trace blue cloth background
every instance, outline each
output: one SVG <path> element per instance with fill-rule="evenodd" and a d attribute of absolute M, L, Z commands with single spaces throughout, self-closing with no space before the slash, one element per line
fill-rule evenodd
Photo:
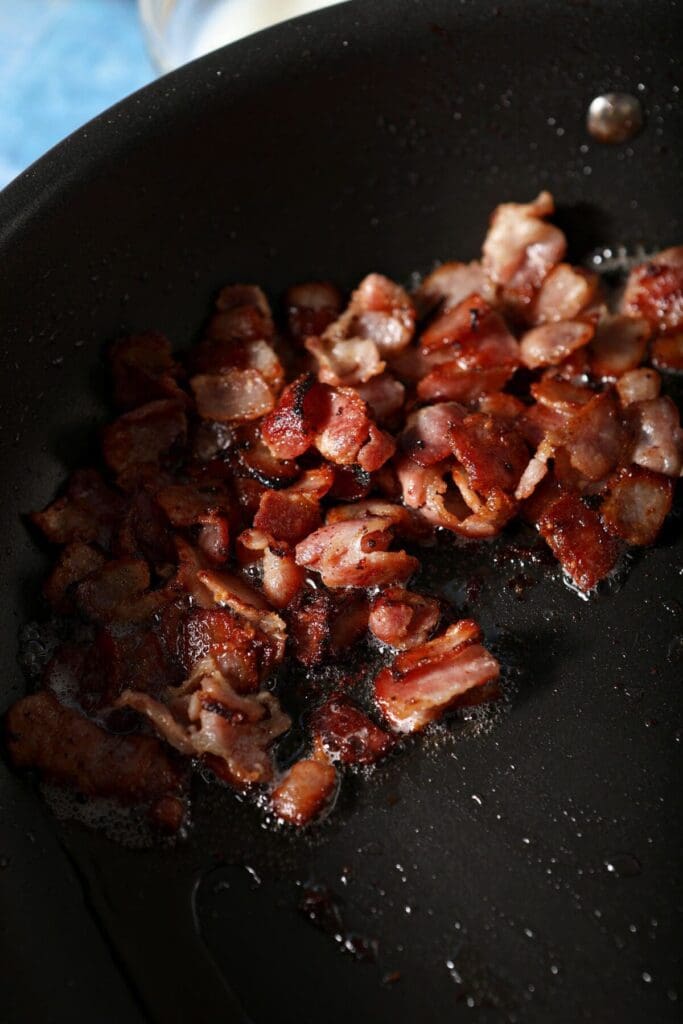
<path fill-rule="evenodd" d="M 147 54 L 135 0 L 0 0 L 0 188 L 62 138 L 105 109 L 154 78 L 155 71 Z"/>

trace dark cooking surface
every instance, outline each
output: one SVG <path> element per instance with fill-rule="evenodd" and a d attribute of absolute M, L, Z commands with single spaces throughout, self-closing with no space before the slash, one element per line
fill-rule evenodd
<path fill-rule="evenodd" d="M 552 579 L 527 590 L 521 602 L 505 582 L 520 571 L 505 565 L 485 579 L 478 601 L 483 625 L 504 627 L 511 661 L 522 669 L 512 708 L 488 735 L 414 748 L 348 794 L 331 823 L 308 838 L 266 834 L 253 810 L 216 788 L 198 795 L 192 838 L 178 848 L 131 851 L 73 824 L 56 824 L 27 783 L 1 768 L 0 923 L 2 1021 L 241 1021 L 240 1002 L 254 1022 L 479 1021 L 664 1023 L 678 1019 L 681 889 L 678 847 L 681 819 L 679 756 L 683 549 L 678 518 L 655 550 L 643 554 L 622 589 L 587 605 Z M 544 185 L 554 190 L 576 259 L 597 245 L 661 247 L 681 241 L 682 114 L 676 86 L 680 9 L 673 3 L 591 5 L 411 3 L 373 0 L 301 20 L 186 68 L 117 108 L 42 161 L 0 197 L 0 308 L 3 332 L 1 582 L 4 599 L 2 708 L 24 689 L 16 657 L 17 625 L 33 615 L 45 559 L 16 514 L 45 504 L 68 467 L 83 462 L 91 433 L 106 416 L 98 345 L 122 331 L 156 325 L 180 344 L 190 339 L 215 288 L 229 280 L 259 280 L 276 295 L 288 281 L 328 275 L 348 286 L 373 268 L 404 279 L 440 258 L 478 252 L 485 215 L 503 198 L 529 199 Z M 602 148 L 584 135 L 587 102 L 603 89 L 637 91 L 639 82 L 648 125 L 628 147 Z M 344 900 L 342 932 L 378 940 L 378 964 L 357 962 L 295 909 L 307 881 L 326 886 Z M 333 908 L 309 894 L 306 905 L 336 927 Z M 473 571 L 455 559 L 443 573 L 458 582 Z"/>

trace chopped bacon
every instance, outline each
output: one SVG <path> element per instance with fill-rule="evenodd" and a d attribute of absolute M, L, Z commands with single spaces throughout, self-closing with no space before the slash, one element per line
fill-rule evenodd
<path fill-rule="evenodd" d="M 474 294 L 463 300 L 459 305 L 442 313 L 423 333 L 420 340 L 422 351 L 427 357 L 433 353 L 445 358 L 453 359 L 461 370 L 498 368 L 503 366 L 516 367 L 519 363 L 519 346 L 502 317 L 480 295 Z"/>
<path fill-rule="evenodd" d="M 400 733 L 410 733 L 420 731 L 460 701 L 473 689 L 495 682 L 499 677 L 500 665 L 481 643 L 481 631 L 473 620 L 462 620 L 448 628 L 438 637 L 397 656 L 391 665 L 382 669 L 373 683 L 376 702 L 393 730 Z"/>
<path fill-rule="evenodd" d="M 641 362 L 645 354 L 648 339 L 651 333 L 649 325 L 645 319 L 621 315 L 605 316 L 599 323 L 588 350 L 591 374 L 599 378 L 617 378 L 626 372 L 634 370 Z"/>
<path fill-rule="evenodd" d="M 92 469 L 82 469 L 74 472 L 70 477 L 64 494 L 43 511 L 31 514 L 31 520 L 52 543 L 63 544 L 77 541 L 94 542 L 106 547 L 109 543 L 113 526 L 123 511 L 124 505 L 122 497 L 107 486 L 99 473 Z"/>
<path fill-rule="evenodd" d="M 651 348 L 651 360 L 654 366 L 663 372 L 683 373 L 683 330 L 679 330 L 678 333 L 661 336 L 655 339 Z"/>
<path fill-rule="evenodd" d="M 585 311 L 595 299 L 598 288 L 598 280 L 597 275 L 566 263 L 559 263 L 548 272 L 541 285 L 533 303 L 531 320 L 534 325 L 558 321 L 573 320 Z"/>
<path fill-rule="evenodd" d="M 668 477 L 637 466 L 621 469 L 608 483 L 608 496 L 601 506 L 600 514 L 604 524 L 610 533 L 625 540 L 629 545 L 641 546 L 653 544 L 671 508 L 673 499 L 673 481 Z"/>
<path fill-rule="evenodd" d="M 365 498 L 373 486 L 373 475 L 357 464 L 353 464 L 349 466 L 334 466 L 334 483 L 329 493 L 331 498 L 342 501 L 355 501 Z"/>
<path fill-rule="evenodd" d="M 554 201 L 550 192 L 542 192 L 529 204 L 508 203 L 498 206 L 491 217 L 489 230 L 483 245 L 483 267 L 494 283 L 503 286 L 506 299 L 516 309 L 525 307 L 532 301 L 535 292 L 551 269 L 564 258 L 566 247 L 566 241 L 563 233 L 544 219 L 554 213 Z"/>
<path fill-rule="evenodd" d="M 402 451 L 421 466 L 428 466 L 447 458 L 451 453 L 451 433 L 453 426 L 465 417 L 467 411 L 457 402 L 448 402 L 426 406 L 411 414 L 406 421 L 406 425 L 399 439 L 399 444 Z"/>
<path fill-rule="evenodd" d="M 257 371 L 273 391 L 277 391 L 281 388 L 284 378 L 284 370 L 273 348 L 263 339 L 244 341 L 211 337 L 205 339 L 198 345 L 194 359 L 194 367 L 197 374 L 204 375 L 223 375 L 235 370 L 245 371 L 250 370 Z"/>
<path fill-rule="evenodd" d="M 243 565 L 259 565 L 262 590 L 270 605 L 279 609 L 287 608 L 296 597 L 304 584 L 305 574 L 303 569 L 296 564 L 293 553 L 286 542 L 275 540 L 272 536 L 257 529 L 244 530 L 237 539 L 237 558 Z"/>
<path fill-rule="evenodd" d="M 374 636 L 382 642 L 400 650 L 405 650 L 426 642 L 438 623 L 441 612 L 437 601 L 399 587 L 393 587 L 384 591 L 374 599 L 370 610 L 369 627 Z"/>
<path fill-rule="evenodd" d="M 334 608 L 330 619 L 329 650 L 330 654 L 336 657 L 350 652 L 356 643 L 368 628 L 369 604 L 366 594 L 357 590 L 339 591 L 334 595 Z"/>
<path fill-rule="evenodd" d="M 275 332 L 270 307 L 264 292 L 258 286 L 237 284 L 224 287 L 219 293 L 216 300 L 216 313 L 211 319 L 206 329 L 207 336 L 230 341 L 253 341 L 261 339 L 270 340 Z"/>
<path fill-rule="evenodd" d="M 496 488 L 512 494 L 528 461 L 528 448 L 519 433 L 507 423 L 476 411 L 453 425 L 450 431 L 451 450 L 466 472 L 470 486 L 479 494 L 486 495 Z"/>
<path fill-rule="evenodd" d="M 473 261 L 468 264 L 453 262 L 444 263 L 425 277 L 415 294 L 414 299 L 419 315 L 424 316 L 430 313 L 437 307 L 447 310 L 456 306 L 471 295 L 476 294 L 492 304 L 495 302 L 495 287 L 478 261 Z"/>
<path fill-rule="evenodd" d="M 365 587 L 405 581 L 415 572 L 419 564 L 417 559 L 401 551 L 388 551 L 392 538 L 392 519 L 385 517 L 369 516 L 362 519 L 352 519 L 327 525 L 316 531 L 296 546 L 296 560 L 298 564 L 319 572 L 325 585 L 331 587 Z"/>
<path fill-rule="evenodd" d="M 294 656 L 307 667 L 320 663 L 326 655 L 331 638 L 331 620 L 334 609 L 331 595 L 325 590 L 319 589 L 303 588 L 286 611 L 285 609 Z"/>
<path fill-rule="evenodd" d="M 327 525 L 350 520 L 366 519 L 370 517 L 378 517 L 390 520 L 392 528 L 396 534 L 407 539 L 417 541 L 427 539 L 432 532 L 425 528 L 424 522 L 415 513 L 399 504 L 378 498 L 372 498 L 344 505 L 338 505 L 329 510 L 326 517 Z"/>
<path fill-rule="evenodd" d="M 678 331 L 683 327 L 683 247 L 673 247 L 658 254 L 648 261 L 634 268 L 630 273 L 622 300 L 622 309 L 627 315 L 644 317 L 649 323 L 652 329 L 664 332 Z"/>
<path fill-rule="evenodd" d="M 297 342 L 303 342 L 307 337 L 322 335 L 328 326 L 338 318 L 342 304 L 341 294 L 335 286 L 327 282 L 311 282 L 292 286 L 286 291 L 285 302 L 287 310 L 287 319 L 290 336 Z"/>
<path fill-rule="evenodd" d="M 261 497 L 257 513 L 253 519 L 254 527 L 281 541 L 294 545 L 319 528 L 322 523 L 320 508 L 318 502 L 307 494 L 291 490 L 278 491 L 266 490 Z"/>
<path fill-rule="evenodd" d="M 338 339 L 313 337 L 306 338 L 305 347 L 318 363 L 318 380 L 330 385 L 358 386 L 383 373 L 387 364 L 380 356 L 376 343 L 371 338 L 344 338 Z"/>
<path fill-rule="evenodd" d="M 186 672 L 191 674 L 196 665 L 208 657 L 212 659 L 223 674 L 229 677 L 233 686 L 240 694 L 257 690 L 266 668 L 263 658 L 264 650 L 264 639 L 256 627 L 229 610 L 221 608 L 208 609 L 192 609 L 184 618 L 176 637 L 176 649 Z"/>
<path fill-rule="evenodd" d="M 148 565 L 143 559 L 122 558 L 106 563 L 99 569 L 80 582 L 75 589 L 75 600 L 78 607 L 85 616 L 97 622 L 137 622 L 147 619 L 161 608 L 166 599 L 162 592 L 149 590 L 151 579 Z"/>
<path fill-rule="evenodd" d="M 56 611 L 67 614 L 74 610 L 73 595 L 74 587 L 92 573 L 100 569 L 106 560 L 103 554 L 92 546 L 80 541 L 74 541 L 64 547 L 59 556 L 58 560 L 43 587 L 44 595 Z"/>
<path fill-rule="evenodd" d="M 326 755 L 334 762 L 345 764 L 372 764 L 387 754 L 394 745 L 394 738 L 374 723 L 353 701 L 341 694 L 334 694 L 310 715 L 310 725 L 314 738 L 319 739 Z"/>
<path fill-rule="evenodd" d="M 224 422 L 238 422 L 256 419 L 271 411 L 275 403 L 274 395 L 263 375 L 257 369 L 231 369 L 222 373 L 209 375 L 201 374 L 191 378 L 190 384 L 195 395 L 199 414 L 203 417 Z"/>
<path fill-rule="evenodd" d="M 544 510 L 539 521 L 539 530 L 565 571 L 580 590 L 590 591 L 613 570 L 619 555 L 619 545 L 605 530 L 597 513 L 586 506 L 578 494 L 569 492 L 555 499 Z"/>
<path fill-rule="evenodd" d="M 141 406 L 121 416 L 104 429 L 103 450 L 105 459 L 110 468 L 119 474 L 146 464 L 161 465 L 184 445 L 187 431 L 186 415 L 181 404 L 173 400 L 159 400 Z"/>
<path fill-rule="evenodd" d="M 355 385 L 355 389 L 368 407 L 376 422 L 381 425 L 394 424 L 396 418 L 402 409 L 406 390 L 403 384 L 387 371 L 378 376 L 374 376 L 367 383 Z"/>
<path fill-rule="evenodd" d="M 528 331 L 522 338 L 520 348 L 522 361 L 530 369 L 562 363 L 566 359 L 576 350 L 586 345 L 594 334 L 594 326 L 586 321 L 574 320 L 545 323 Z"/>
<path fill-rule="evenodd" d="M 76 711 L 62 706 L 53 694 L 45 690 L 17 701 L 7 713 L 6 726 L 9 752 L 16 766 L 36 768 L 44 778 L 59 785 L 75 788 L 85 796 L 112 797 L 124 803 L 147 805 L 153 811 L 158 801 L 170 799 L 183 805 L 183 771 L 155 738 L 141 735 L 112 735 Z"/>
<path fill-rule="evenodd" d="M 615 384 L 622 406 L 626 407 L 634 403 L 655 399 L 659 397 L 661 385 L 661 379 L 656 371 L 645 367 L 641 367 L 624 374 Z"/>
<path fill-rule="evenodd" d="M 273 792 L 271 797 L 273 809 L 278 818 L 293 825 L 303 826 L 317 816 L 332 799 L 337 789 L 337 774 L 335 768 L 329 763 L 316 759 L 304 759 L 297 762 L 289 769 Z"/>
<path fill-rule="evenodd" d="M 628 412 L 634 436 L 631 461 L 642 467 L 669 476 L 676 477 L 680 475 L 683 468 L 683 435 L 678 408 L 669 397 L 660 397 L 655 399 L 634 402 L 628 406 Z"/>
<path fill-rule="evenodd" d="M 162 334 L 153 330 L 143 334 L 129 336 L 118 339 L 110 348 L 109 355 L 113 378 L 115 403 L 122 408 L 132 408 L 159 399 L 175 398 L 185 402 L 186 397 L 179 387 L 177 381 L 181 367 L 173 360 L 170 341 Z"/>
<path fill-rule="evenodd" d="M 324 417 L 319 421 L 316 439 L 316 446 L 323 456 L 331 462 L 344 465 L 356 462 L 361 448 L 368 438 L 369 421 L 365 404 L 352 388 L 340 388 L 327 390 Z"/>
<path fill-rule="evenodd" d="M 581 406 L 559 431 L 555 440 L 560 440 L 567 450 L 572 466 L 589 480 L 596 481 L 602 479 L 618 464 L 624 453 L 626 445 L 626 433 L 618 403 L 610 391 L 595 396 L 587 403 Z"/>
<path fill-rule="evenodd" d="M 283 619 L 271 610 L 264 596 L 250 586 L 240 577 L 230 572 L 201 569 L 197 573 L 197 579 L 216 605 L 229 609 L 244 622 L 254 625 L 258 630 L 259 642 L 262 648 L 261 655 L 262 670 L 265 672 L 283 660 L 286 640 L 286 628 Z"/>
<path fill-rule="evenodd" d="M 484 395 L 501 390 L 513 376 L 514 367 L 510 365 L 501 367 L 462 369 L 457 360 L 439 364 L 420 380 L 417 391 L 419 398 L 426 401 L 456 401 L 468 405 L 476 404 Z"/>

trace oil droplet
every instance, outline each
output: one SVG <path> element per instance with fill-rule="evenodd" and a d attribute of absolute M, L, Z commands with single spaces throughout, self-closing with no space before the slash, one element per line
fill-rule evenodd
<path fill-rule="evenodd" d="M 596 141 L 611 144 L 621 143 L 631 139 L 641 131 L 643 124 L 643 117 L 641 104 L 637 98 L 627 93 L 610 92 L 597 97 L 591 102 L 587 117 L 587 130 Z"/>
<path fill-rule="evenodd" d="M 643 971 L 641 976 L 643 981 L 647 984 L 652 983 L 653 979 L 651 973 L 647 971 Z"/>
<path fill-rule="evenodd" d="M 633 855 L 626 853 L 618 853 L 606 858 L 604 862 L 605 868 L 609 874 L 619 878 L 635 877 L 641 874 L 642 870 L 642 866 L 639 860 Z"/>

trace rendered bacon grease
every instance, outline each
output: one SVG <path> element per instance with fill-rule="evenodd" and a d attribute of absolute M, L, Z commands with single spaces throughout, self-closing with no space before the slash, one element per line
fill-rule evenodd
<path fill-rule="evenodd" d="M 554 199 L 545 191 L 529 204 L 504 203 L 493 213 L 480 262 L 443 264 L 413 294 L 377 273 L 362 280 L 346 305 L 331 283 L 305 283 L 288 290 L 282 322 L 276 322 L 265 294 L 253 284 L 224 287 L 198 345 L 180 362 L 163 334 L 149 333 L 120 339 L 109 350 L 118 417 L 103 430 L 103 467 L 75 471 L 58 500 L 32 519 L 55 549 L 55 563 L 43 590 L 55 614 L 74 626 L 45 667 L 41 689 L 13 705 L 5 720 L 9 750 L 17 765 L 35 768 L 48 781 L 146 808 L 153 820 L 173 831 L 184 822 L 190 767 L 203 767 L 238 791 L 250 791 L 281 820 L 303 826 L 330 806 L 346 769 L 375 763 L 395 749 L 402 736 L 423 730 L 450 710 L 496 697 L 499 668 L 476 621 L 456 619 L 443 603 L 410 584 L 420 566 L 419 546 L 449 532 L 483 544 L 518 516 L 537 528 L 575 588 L 587 593 L 612 572 L 626 548 L 654 543 L 669 511 L 683 456 L 678 409 L 661 391 L 661 374 L 683 370 L 683 248 L 668 249 L 631 271 L 618 311 L 610 311 L 597 276 L 565 262 L 566 237 L 550 221 Z M 291 682 L 314 695 L 304 706 L 305 741 L 293 763 L 279 764 L 278 741 L 290 730 Z M 348 652 L 363 640 L 378 649 L 381 664 L 362 701 L 348 673 Z"/>

